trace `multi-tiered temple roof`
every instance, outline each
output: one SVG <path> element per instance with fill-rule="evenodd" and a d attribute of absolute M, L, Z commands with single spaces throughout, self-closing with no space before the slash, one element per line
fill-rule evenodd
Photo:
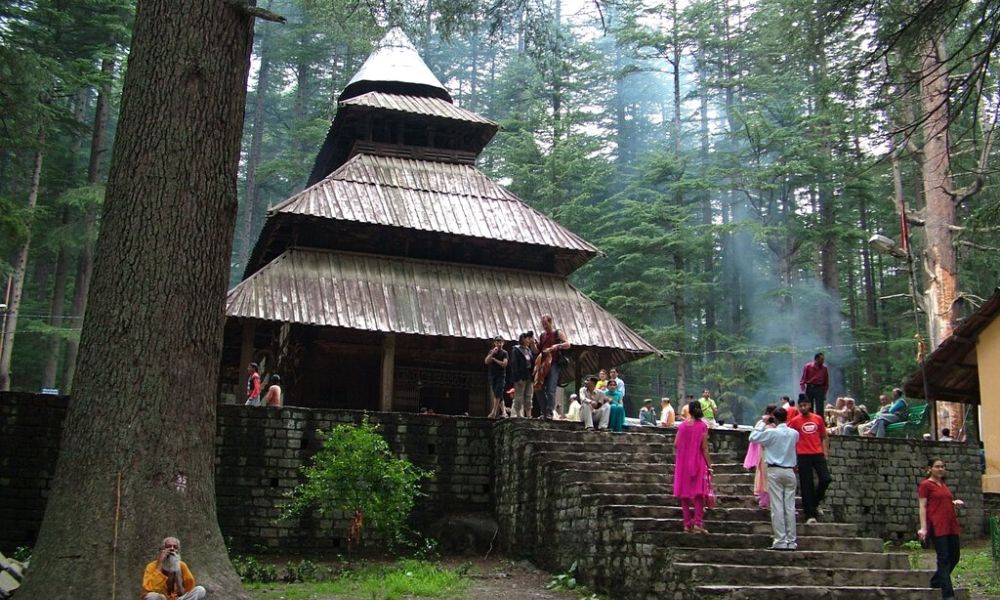
<path fill-rule="evenodd" d="M 382 382 L 377 405 L 384 409 L 408 409 L 435 403 L 430 397 L 407 398 L 399 389 L 415 377 L 417 388 L 449 371 L 462 381 L 431 385 L 425 393 L 448 395 L 450 410 L 462 410 L 452 395 L 464 397 L 467 410 L 477 415 L 484 390 L 480 352 L 495 334 L 514 340 L 520 332 L 535 328 L 542 314 L 551 314 L 573 343 L 575 375 L 656 352 L 651 345 L 569 284 L 564 278 L 599 253 L 595 247 L 531 207 L 475 168 L 475 159 L 499 128 L 495 122 L 454 105 L 450 95 L 425 65 L 405 35 L 396 28 L 386 36 L 339 97 L 336 116 L 314 166 L 307 189 L 271 208 L 242 282 L 230 291 L 227 302 L 228 340 L 242 330 L 241 364 L 262 355 L 283 375 L 293 404 L 296 391 L 304 404 L 338 405 L 338 389 L 329 389 L 308 367 L 317 368 L 315 353 L 327 353 L 330 363 L 344 360 L 380 366 L 369 378 Z M 297 381 L 287 382 L 292 370 Z"/>

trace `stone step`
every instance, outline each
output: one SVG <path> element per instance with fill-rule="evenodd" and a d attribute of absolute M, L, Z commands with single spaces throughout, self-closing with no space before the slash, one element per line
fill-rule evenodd
<path fill-rule="evenodd" d="M 569 481 L 587 483 L 616 484 L 620 485 L 627 484 L 644 484 L 661 486 L 673 483 L 668 475 L 662 473 L 648 472 L 630 472 L 612 471 L 569 469 L 562 468 L 555 471 L 552 476 L 559 477 L 563 481 Z"/>
<path fill-rule="evenodd" d="M 664 531 L 658 530 L 636 531 L 635 536 L 646 542 L 667 547 L 727 548 L 752 550 L 757 549 L 764 550 L 769 548 L 772 542 L 771 534 L 729 534 L 712 532 L 710 521 L 706 521 L 705 526 L 711 533 L 705 534 L 693 534 L 680 531 Z M 883 540 L 876 538 L 842 537 L 833 536 L 810 536 L 798 538 L 798 548 L 806 552 L 811 550 L 877 552 L 882 549 Z M 743 561 L 735 560 L 729 562 L 738 563 Z"/>
<path fill-rule="evenodd" d="M 695 588 L 699 597 L 714 598 L 724 598 L 731 600 L 874 600 L 941 600 L 941 591 L 929 588 L 844 586 L 838 587 L 808 586 L 752 586 L 706 585 Z M 963 592 L 959 592 L 956 597 L 968 599 L 968 596 Z"/>
<path fill-rule="evenodd" d="M 632 505 L 659 506 L 679 509 L 679 501 L 666 489 L 660 489 L 656 492 L 645 492 L 633 489 L 615 489 L 621 486 L 602 484 L 582 484 L 587 486 L 587 490 L 581 494 L 581 503 L 586 506 L 592 506 L 604 504 L 611 505 Z M 717 506 L 709 510 L 713 515 L 717 512 L 735 509 L 740 509 L 757 511 L 762 510 L 754 497 L 740 496 L 719 496 Z M 760 513 L 769 519 L 767 510 Z M 797 498 L 797 507 L 800 507 L 800 500 Z"/>
<path fill-rule="evenodd" d="M 641 497 L 645 496 L 650 498 L 642 503 L 679 506 L 679 500 L 672 496 L 672 485 L 665 483 L 656 484 L 652 483 L 580 483 L 586 487 L 585 494 L 620 494 L 624 496 L 632 495 Z M 756 499 L 742 488 L 727 486 L 716 486 L 716 492 L 717 508 L 752 508 L 759 507 Z M 626 501 L 617 503 L 632 503 Z M 797 499 L 797 506 L 801 505 Z"/>
<path fill-rule="evenodd" d="M 725 534 L 755 534 L 772 535 L 772 529 L 770 521 L 764 521 L 706 520 L 706 527 L 711 526 L 712 533 Z M 796 529 L 797 537 L 855 537 L 857 533 L 857 525 L 852 523 L 822 523 L 810 524 L 798 523 Z M 683 519 L 679 517 L 664 518 L 646 517 L 622 517 L 623 520 L 633 523 L 636 531 L 656 530 L 661 531 L 683 531 Z"/>
<path fill-rule="evenodd" d="M 733 585 L 750 583 L 754 585 L 794 585 L 801 582 L 807 582 L 816 586 L 869 586 L 876 587 L 890 584 L 894 587 L 925 588 L 928 584 L 933 571 L 921 571 L 906 569 L 887 570 L 881 569 L 826 567 L 816 568 L 809 566 L 767 565 L 716 564 L 675 562 L 672 567 L 684 575 L 692 585 Z"/>
<path fill-rule="evenodd" d="M 902 570 L 910 568 L 908 554 L 902 553 L 873 552 L 826 550 L 817 550 L 775 551 L 770 549 L 722 548 L 703 548 L 688 546 L 679 546 L 671 548 L 659 548 L 655 552 L 677 562 L 689 563 L 730 564 L 740 564 L 746 566 L 771 566 L 775 565 L 800 566 L 810 569 L 833 568 L 840 568 L 844 566 L 861 566 L 876 570 Z"/>
<path fill-rule="evenodd" d="M 632 518 L 681 519 L 683 514 L 679 505 L 615 504 L 607 504 L 600 507 L 601 514 L 607 514 L 612 518 Z M 760 524 L 770 529 L 770 515 L 767 510 L 758 508 L 732 508 L 718 507 L 711 510 L 711 523 L 735 521 Z"/>

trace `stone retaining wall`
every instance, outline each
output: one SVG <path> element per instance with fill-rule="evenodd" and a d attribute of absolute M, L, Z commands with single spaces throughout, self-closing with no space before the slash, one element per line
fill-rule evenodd
<path fill-rule="evenodd" d="M 284 495 L 299 481 L 299 468 L 321 447 L 315 431 L 337 424 L 359 422 L 364 412 L 290 408 L 280 410 L 234 406 L 218 406 L 216 489 L 220 529 L 231 548 L 238 552 L 265 551 L 288 553 L 311 552 L 341 552 L 350 518 L 342 514 L 329 521 L 310 517 L 275 524 Z M 435 472 L 435 478 L 422 486 L 427 495 L 419 500 L 414 517 L 415 525 L 422 527 L 449 513 L 492 513 L 493 482 L 492 421 L 480 418 L 429 416 L 401 413 L 371 413 L 370 421 L 380 426 L 392 449 L 421 467 Z M 32 545 L 39 529 L 51 480 L 54 474 L 68 398 L 17 393 L 0 393 L 0 550 L 8 554 L 21 545 Z"/>
<path fill-rule="evenodd" d="M 415 521 L 422 526 L 442 516 L 460 513 L 493 513 L 501 524 L 500 541 L 511 553 L 532 556 L 542 565 L 564 569 L 563 559 L 585 549 L 576 548 L 569 539 L 557 542 L 562 549 L 554 551 L 550 515 L 526 509 L 542 494 L 542 506 L 578 510 L 581 518 L 588 516 L 573 493 L 574 485 L 548 486 L 532 463 L 532 443 L 546 441 L 546 429 L 575 429 L 575 424 L 520 420 L 498 424 L 483 418 L 429 416 L 401 413 L 373 413 L 370 419 L 381 426 L 392 448 L 422 467 L 435 470 L 438 477 L 424 486 L 428 495 L 419 502 Z M 236 551 L 268 550 L 278 552 L 340 551 L 348 519 L 343 515 L 329 523 L 312 518 L 286 523 L 274 523 L 283 495 L 298 482 L 298 468 L 320 447 L 314 430 L 362 419 L 362 412 L 290 408 L 274 410 L 219 406 L 216 479 L 219 519 L 223 534 Z M 863 534 L 895 540 L 912 539 L 916 520 L 915 490 L 929 456 L 944 458 L 949 467 L 949 484 L 967 504 L 961 518 L 968 536 L 984 532 L 984 501 L 980 490 L 977 449 L 963 444 L 899 440 L 839 438 L 832 439 L 830 465 L 834 480 L 825 505 L 835 521 L 860 523 Z M 15 393 L 0 393 L 0 549 L 8 552 L 20 545 L 32 545 L 39 526 L 55 464 L 67 398 Z M 711 437 L 713 452 L 742 456 L 747 446 L 747 433 L 718 429 Z M 622 444 L 673 442 L 672 432 L 646 431 L 619 439 Z M 590 469 L 600 469 L 600 460 L 581 456 Z M 616 532 L 611 528 L 605 538 L 612 540 Z"/>
<path fill-rule="evenodd" d="M 925 472 L 927 460 L 931 457 L 944 459 L 949 469 L 949 483 L 956 497 L 967 503 L 959 515 L 966 535 L 977 537 L 985 532 L 984 503 L 980 483 L 978 449 L 965 444 L 895 439 L 872 439 L 856 437 L 832 437 L 830 447 L 829 465 L 833 479 L 823 506 L 832 521 L 858 523 L 860 535 L 896 541 L 914 539 L 918 523 L 916 489 Z M 533 446 L 546 439 L 548 429 L 569 424 L 518 421 L 501 423 L 495 430 L 495 453 L 509 459 L 497 465 L 496 504 L 503 545 L 509 552 L 525 555 L 554 570 L 564 569 L 572 563 L 571 555 L 579 550 L 572 547 L 571 540 L 559 541 L 560 534 L 552 527 L 554 517 L 534 507 L 553 507 L 581 517 L 581 526 L 597 528 L 600 539 L 612 540 L 620 536 L 616 529 L 603 531 L 604 523 L 587 521 L 587 513 L 581 506 L 574 486 L 560 486 L 540 477 L 534 461 Z M 726 429 L 712 431 L 710 441 L 713 455 L 743 458 L 748 444 L 747 433 Z M 641 435 L 629 435 L 629 443 L 662 444 L 664 439 L 673 444 L 673 433 L 661 430 L 641 430 Z M 599 470 L 599 457 L 580 457 L 581 463 Z"/>

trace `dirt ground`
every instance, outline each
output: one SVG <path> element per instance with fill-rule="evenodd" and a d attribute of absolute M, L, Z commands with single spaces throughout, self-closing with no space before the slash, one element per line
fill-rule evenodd
<path fill-rule="evenodd" d="M 464 600 L 556 600 L 579 599 L 579 593 L 555 592 L 545 589 L 551 579 L 551 575 L 536 568 L 527 561 L 512 561 L 502 558 L 493 560 L 473 560 L 469 575 L 472 580 L 471 586 L 460 598 Z M 443 561 L 450 566 L 469 562 L 457 559 L 447 559 Z"/>

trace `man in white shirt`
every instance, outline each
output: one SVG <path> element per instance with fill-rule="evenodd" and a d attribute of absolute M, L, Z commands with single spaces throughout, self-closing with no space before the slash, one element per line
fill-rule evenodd
<path fill-rule="evenodd" d="M 569 421 L 579 421 L 580 417 L 581 403 L 580 403 L 578 394 L 572 394 L 570 397 L 570 403 L 565 418 Z"/>
<path fill-rule="evenodd" d="M 595 420 L 599 430 L 607 430 L 609 425 L 610 411 L 610 406 L 606 401 L 606 396 L 595 388 L 598 380 L 596 376 L 589 376 L 579 391 L 580 409 L 580 418 L 586 429 L 591 430 L 595 429 Z"/>
<path fill-rule="evenodd" d="M 796 481 L 795 468 L 797 464 L 796 446 L 799 436 L 797 431 L 787 426 L 787 411 L 781 407 L 774 412 L 771 422 L 759 421 L 748 439 L 762 446 L 767 467 L 767 483 L 774 540 L 771 549 L 776 550 L 795 550 L 797 546 L 795 511 L 795 501 Z"/>

